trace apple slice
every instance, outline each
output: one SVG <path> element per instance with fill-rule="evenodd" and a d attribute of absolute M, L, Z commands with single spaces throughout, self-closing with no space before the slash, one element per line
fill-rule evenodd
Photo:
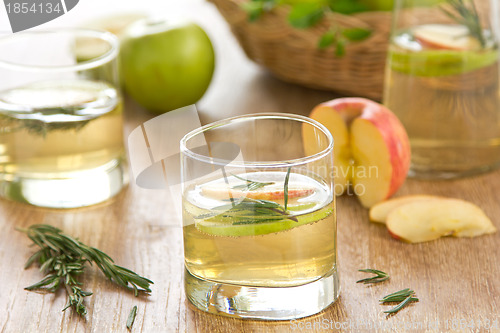
<path fill-rule="evenodd" d="M 268 185 L 263 188 L 256 190 L 247 191 L 231 188 L 224 184 L 205 185 L 200 189 L 203 196 L 209 197 L 214 199 L 223 200 L 230 198 L 240 198 L 247 197 L 245 198 L 255 199 L 275 201 L 284 199 L 284 190 L 283 186 L 277 185 Z M 304 186 L 298 186 L 290 185 L 288 188 L 288 197 L 289 199 L 305 197 L 313 194 L 315 190 L 312 188 Z"/>
<path fill-rule="evenodd" d="M 396 208 L 389 213 L 386 223 L 389 233 L 395 238 L 406 242 L 413 243 L 424 242 L 434 240 L 443 236 L 468 237 L 473 237 L 485 234 L 494 233 L 496 229 L 490 220 L 480 208 L 473 204 L 459 199 L 437 199 L 433 200 L 418 201 L 405 204 Z"/>
<path fill-rule="evenodd" d="M 406 178 L 410 163 L 410 147 L 408 137 L 403 126 L 395 115 L 384 106 L 364 98 L 340 98 L 318 105 L 312 112 L 310 117 L 322 123 L 332 134 L 334 138 L 334 158 L 335 168 L 334 172 L 337 194 L 342 194 L 347 188 L 347 184 L 351 183 L 355 193 L 363 206 L 370 207 L 394 194 L 403 183 Z M 313 143 L 316 138 L 315 133 L 304 129 L 303 134 L 304 151 L 308 154 L 315 153 L 311 147 L 316 147 Z"/>
<path fill-rule="evenodd" d="M 390 212 L 396 208 L 409 203 L 420 201 L 432 200 L 437 199 L 443 199 L 443 197 L 428 195 L 408 195 L 396 198 L 390 199 L 379 203 L 370 208 L 369 215 L 370 221 L 385 224 L 388 216 Z"/>
<path fill-rule="evenodd" d="M 479 50 L 481 45 L 478 40 L 470 36 L 470 33 L 467 27 L 463 25 L 439 24 L 429 24 L 423 25 L 414 28 L 413 33 L 416 40 L 422 45 L 429 48 L 453 50 Z"/>
<path fill-rule="evenodd" d="M 272 221 L 266 221 L 266 217 L 260 217 L 264 221 L 259 223 L 259 217 L 257 216 L 252 217 L 253 221 L 250 223 L 234 224 L 230 217 L 223 215 L 219 215 L 203 220 L 195 222 L 196 229 L 211 235 L 236 237 L 245 236 L 253 236 L 279 232 L 284 231 L 306 224 L 317 222 L 331 215 L 334 211 L 333 207 L 328 206 L 311 213 L 296 216 L 297 221 L 283 218 Z"/>

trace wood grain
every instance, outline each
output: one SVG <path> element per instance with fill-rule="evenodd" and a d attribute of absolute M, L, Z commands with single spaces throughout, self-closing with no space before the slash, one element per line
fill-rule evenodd
<path fill-rule="evenodd" d="M 453 331 L 478 331 L 478 324 L 500 320 L 500 233 L 473 239 L 448 238 L 421 244 L 405 244 L 390 238 L 384 226 L 368 222 L 368 211 L 360 206 L 355 197 L 345 196 L 338 199 L 338 241 L 341 296 L 336 303 L 318 315 L 294 322 L 269 322 L 241 320 L 206 314 L 191 307 L 185 300 L 182 281 L 183 258 L 181 222 L 172 217 L 170 198 L 166 192 L 144 190 L 131 185 L 114 199 L 98 206 L 73 210 L 47 210 L 0 199 L 0 332 L 126 332 L 126 321 L 132 306 L 139 306 L 132 332 L 327 332 L 343 323 L 344 331 L 363 332 L 392 331 Z M 195 0 L 177 2 L 178 12 L 189 12 L 205 26 L 217 49 L 217 71 L 210 89 L 198 106 L 203 123 L 239 114 L 278 111 L 307 115 L 315 104 L 336 97 L 333 93 L 311 90 L 280 82 L 246 59 L 223 20 L 211 5 Z M 84 277 L 88 289 L 95 293 L 87 299 L 88 313 L 84 321 L 68 311 L 61 312 L 66 300 L 63 292 L 53 295 L 24 291 L 24 287 L 40 279 L 42 275 L 34 268 L 24 271 L 23 266 L 31 251 L 27 237 L 14 230 L 34 223 L 46 223 L 54 225 L 111 255 L 118 263 L 150 278 L 155 282 L 151 296 L 138 298 L 106 281 L 100 272 L 90 269 Z M 453 181 L 431 182 L 408 180 L 397 195 L 424 193 L 462 198 L 477 204 L 491 217 L 496 227 L 500 229 L 500 170 L 481 176 Z M 388 319 L 381 312 L 389 307 L 378 305 L 378 299 L 389 293 L 407 287 L 414 289 L 421 300 Z M 355 281 L 366 276 L 356 270 L 370 267 L 390 272 L 390 281 L 373 286 L 357 285 Z M 126 133 L 142 122 L 152 117 L 132 101 L 126 100 Z M 475 327 L 460 328 L 460 320 L 475 320 Z M 164 3 L 151 1 L 160 8 L 166 8 Z"/>

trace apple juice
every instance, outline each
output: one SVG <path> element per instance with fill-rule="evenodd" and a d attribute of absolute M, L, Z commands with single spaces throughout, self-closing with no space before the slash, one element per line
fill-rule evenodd
<path fill-rule="evenodd" d="M 386 72 L 384 104 L 397 115 L 407 130 L 410 139 L 412 152 L 412 162 L 411 171 L 417 176 L 427 176 L 450 177 L 472 173 L 494 167 L 500 163 L 500 132 L 499 73 L 497 45 L 491 39 L 487 39 L 484 48 L 474 44 L 470 37 L 461 37 L 462 44 L 457 46 L 454 38 L 442 41 L 431 34 L 433 30 L 450 30 L 446 25 L 432 25 L 431 29 L 427 28 L 421 38 L 414 33 L 423 30 L 421 25 L 394 35 L 391 42 Z M 454 25 L 452 31 L 465 31 L 464 36 L 467 32 L 465 27 Z M 491 33 L 485 30 L 484 34 L 487 38 Z"/>
<path fill-rule="evenodd" d="M 325 185 L 307 176 L 294 173 L 290 173 L 287 212 L 284 211 L 284 200 L 279 195 L 284 183 L 286 172 L 254 172 L 240 175 L 236 180 L 234 175 L 223 179 L 213 180 L 186 190 L 184 194 L 183 207 L 185 263 L 187 271 L 198 278 L 223 283 L 249 286 L 270 287 L 287 287 L 301 285 L 315 281 L 331 273 L 336 268 L 336 221 L 334 200 Z M 254 191 L 248 190 L 245 198 L 238 197 L 234 192 L 230 192 L 233 199 L 223 199 L 221 195 L 215 195 L 215 190 L 204 191 L 205 187 L 223 189 L 227 182 L 237 184 L 242 178 L 254 181 L 272 183 Z M 258 199 L 259 195 L 269 200 Z"/>
<path fill-rule="evenodd" d="M 84 80 L 67 80 L 65 81 L 43 81 L 0 92 L 0 177 L 3 192 L 14 189 L 13 184 L 17 184 L 27 190 L 37 185 L 33 182 L 28 186 L 22 181 L 46 181 L 77 178 L 81 174 L 89 175 L 91 171 L 96 173 L 95 177 L 97 182 L 99 170 L 108 169 L 120 163 L 123 157 L 122 112 L 122 102 L 119 94 L 113 86 L 103 82 Z"/>

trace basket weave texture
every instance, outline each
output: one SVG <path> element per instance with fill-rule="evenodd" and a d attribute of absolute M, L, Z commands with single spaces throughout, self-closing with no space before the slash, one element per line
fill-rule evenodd
<path fill-rule="evenodd" d="M 275 75 L 285 81 L 295 83 L 309 87 L 335 91 L 349 95 L 358 95 L 380 100 L 382 96 L 385 63 L 389 39 L 391 19 L 391 12 L 366 12 L 349 15 L 344 15 L 336 13 L 328 13 L 325 18 L 313 27 L 306 29 L 297 29 L 290 26 L 287 21 L 288 9 L 280 7 L 262 15 L 256 22 L 250 22 L 245 11 L 241 8 L 241 4 L 248 0 L 208 0 L 214 3 L 229 25 L 248 57 L 257 63 L 265 67 Z M 332 49 L 320 50 L 317 45 L 322 34 L 331 28 L 331 22 L 343 28 L 365 28 L 373 30 L 371 36 L 363 41 L 350 43 L 346 47 L 345 56 L 335 56 Z"/>

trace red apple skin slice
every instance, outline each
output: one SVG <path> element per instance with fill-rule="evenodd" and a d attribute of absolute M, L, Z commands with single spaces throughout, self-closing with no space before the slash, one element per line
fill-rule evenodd
<path fill-rule="evenodd" d="M 496 228 L 491 221 L 479 207 L 469 202 L 457 199 L 433 199 L 435 200 L 419 201 L 405 204 L 396 208 L 388 215 L 386 225 L 391 236 L 400 240 L 411 243 L 416 243 L 430 241 L 437 239 L 443 236 L 466 237 L 473 237 L 496 232 Z"/>
<path fill-rule="evenodd" d="M 406 195 L 381 202 L 371 207 L 369 213 L 369 217 L 371 222 L 385 224 L 387 217 L 391 211 L 398 207 L 403 205 L 409 203 L 420 201 L 432 200 L 437 199 L 444 199 L 444 197 L 429 195 Z"/>
<path fill-rule="evenodd" d="M 225 186 L 205 186 L 201 188 L 202 195 L 208 197 L 219 200 L 224 200 L 230 198 L 242 198 L 244 197 L 252 199 L 266 200 L 275 201 L 284 199 L 284 189 L 263 190 L 245 191 L 237 189 L 232 189 Z M 305 197 L 314 193 L 314 189 L 310 188 L 298 188 L 288 187 L 288 197 L 289 199 Z"/>

